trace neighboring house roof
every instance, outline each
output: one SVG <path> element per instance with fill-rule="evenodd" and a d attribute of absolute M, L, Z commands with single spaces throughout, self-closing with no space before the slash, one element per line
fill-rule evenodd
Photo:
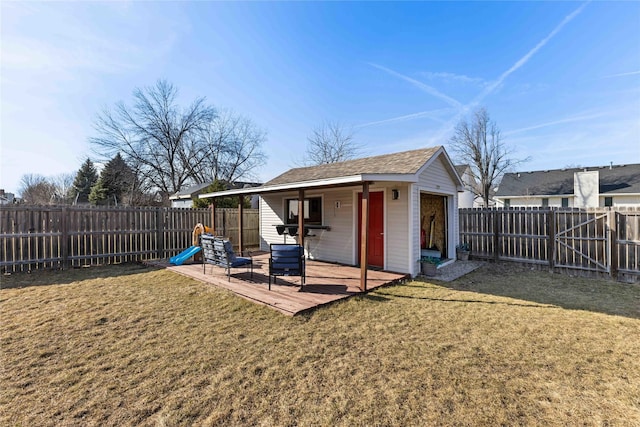
<path fill-rule="evenodd" d="M 172 200 L 179 199 L 188 199 L 192 198 L 192 195 L 196 194 L 201 191 L 207 188 L 211 183 L 204 183 L 200 184 L 197 184 L 187 188 L 184 190 L 177 192 L 173 195 L 168 198 Z"/>
<path fill-rule="evenodd" d="M 202 184 L 197 184 L 187 188 L 187 189 L 180 191 L 169 197 L 170 200 L 186 199 L 190 199 L 206 190 L 206 188 L 213 183 L 204 183 Z M 229 183 L 228 182 L 224 184 L 225 189 L 228 190 L 238 189 L 250 187 L 256 187 L 262 185 L 261 183 L 244 182 L 238 181 L 237 182 Z"/>
<path fill-rule="evenodd" d="M 499 186 L 496 197 L 510 197 L 537 195 L 574 195 L 574 173 L 588 171 L 599 171 L 599 194 L 640 194 L 640 164 L 631 164 L 629 165 L 616 165 L 601 167 L 572 168 L 551 170 L 513 173 L 505 174 Z"/>
<path fill-rule="evenodd" d="M 200 198 L 216 197 L 240 194 L 246 194 L 288 191 L 297 189 L 320 188 L 326 188 L 334 186 L 344 186 L 373 181 L 408 182 L 417 182 L 419 173 L 441 155 L 444 159 L 444 165 L 461 190 L 463 184 L 446 152 L 442 146 L 433 147 L 333 163 L 292 169 L 278 176 L 259 187 L 248 189 L 201 194 Z"/>
<path fill-rule="evenodd" d="M 15 196 L 13 193 L 3 192 L 5 191 L 0 189 L 0 204 L 11 204 L 15 202 Z"/>
<path fill-rule="evenodd" d="M 465 184 L 469 186 L 475 186 L 476 182 L 476 180 L 473 174 L 472 175 L 471 166 L 468 164 L 462 164 L 460 165 L 455 165 L 455 167 L 456 171 Z M 466 175 L 466 181 L 465 178 L 465 174 L 468 170 L 469 172 L 470 173 Z"/>
<path fill-rule="evenodd" d="M 470 167 L 468 164 L 463 164 L 461 165 L 455 165 L 456 172 L 457 172 L 460 177 L 462 177 L 464 174 Z"/>

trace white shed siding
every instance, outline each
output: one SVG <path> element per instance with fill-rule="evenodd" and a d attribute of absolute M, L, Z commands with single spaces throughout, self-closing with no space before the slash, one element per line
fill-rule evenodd
<path fill-rule="evenodd" d="M 423 171 L 419 178 L 419 185 L 423 191 L 433 192 L 435 194 L 457 194 L 457 187 L 454 179 L 447 170 L 441 158 L 437 158 L 427 169 Z"/>
<path fill-rule="evenodd" d="M 279 235 L 273 225 L 283 223 L 281 216 L 283 215 L 282 202 L 282 196 L 265 195 L 260 198 L 260 225 L 261 247 L 262 250 L 269 250 L 269 244 L 274 243 L 283 243 L 283 237 Z"/>
<path fill-rule="evenodd" d="M 352 188 L 342 189 L 325 190 L 323 198 L 323 225 L 329 226 L 331 230 L 313 230 L 313 234 L 317 236 L 306 239 L 309 258 L 333 262 L 339 262 L 349 264 L 353 263 L 355 244 L 353 238 L 353 213 L 355 208 L 352 196 Z M 339 201 L 339 207 L 336 206 Z"/>
<path fill-rule="evenodd" d="M 409 204 L 409 186 L 406 184 L 394 184 L 387 187 L 385 194 L 385 221 L 386 225 L 385 236 L 385 250 L 386 260 L 385 269 L 405 273 L 410 272 L 409 251 L 409 241 L 410 225 L 408 221 L 407 211 Z M 392 189 L 397 189 L 399 192 L 399 197 L 396 201 L 392 199 Z"/>

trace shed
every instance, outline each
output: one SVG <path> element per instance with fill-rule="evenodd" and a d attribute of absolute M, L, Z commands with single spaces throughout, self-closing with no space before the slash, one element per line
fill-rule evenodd
<path fill-rule="evenodd" d="M 234 195 L 260 194 L 260 232 L 262 249 L 268 250 L 270 243 L 297 242 L 303 244 L 307 258 L 350 265 L 360 265 L 362 273 L 361 288 L 366 289 L 366 266 L 417 276 L 419 272 L 419 259 L 425 250 L 431 255 L 439 254 L 444 261 L 455 259 L 455 248 L 458 241 L 458 193 L 464 190 L 463 184 L 444 147 L 433 147 L 316 166 L 291 169 L 259 187 L 202 194 L 200 198 L 207 198 Z"/>

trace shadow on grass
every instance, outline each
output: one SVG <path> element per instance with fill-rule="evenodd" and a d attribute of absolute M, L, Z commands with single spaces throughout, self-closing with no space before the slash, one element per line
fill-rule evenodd
<path fill-rule="evenodd" d="M 86 280 L 127 276 L 162 269 L 161 267 L 147 265 L 140 263 L 125 263 L 119 264 L 101 266 L 81 267 L 75 267 L 64 270 L 37 270 L 29 273 L 27 272 L 14 273 L 10 275 L 4 275 L 0 285 L 0 289 L 11 289 L 37 286 L 60 285 Z"/>
<path fill-rule="evenodd" d="M 434 279 L 433 284 L 454 290 L 474 292 L 512 298 L 547 305 L 557 306 L 566 309 L 581 310 L 640 319 L 640 285 L 616 282 L 607 280 L 576 277 L 543 271 L 535 270 L 514 264 L 504 263 L 490 263 L 475 271 L 452 282 L 440 282 Z"/>

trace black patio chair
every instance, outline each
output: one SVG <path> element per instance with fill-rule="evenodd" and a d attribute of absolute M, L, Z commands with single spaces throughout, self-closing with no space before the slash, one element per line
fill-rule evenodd
<path fill-rule="evenodd" d="M 206 273 L 206 265 L 209 264 L 220 267 L 225 268 L 228 278 L 230 282 L 231 268 L 246 267 L 251 271 L 251 277 L 253 277 L 253 262 L 251 257 L 239 257 L 234 253 L 232 245 L 230 241 L 222 238 L 206 234 L 200 236 L 201 245 L 203 250 L 203 273 Z"/>
<path fill-rule="evenodd" d="M 271 277 L 275 285 L 277 276 L 301 276 L 301 281 L 300 290 L 303 290 L 305 279 L 305 264 L 304 251 L 303 247 L 297 244 L 270 244 L 269 274 L 269 290 L 271 290 Z"/>

